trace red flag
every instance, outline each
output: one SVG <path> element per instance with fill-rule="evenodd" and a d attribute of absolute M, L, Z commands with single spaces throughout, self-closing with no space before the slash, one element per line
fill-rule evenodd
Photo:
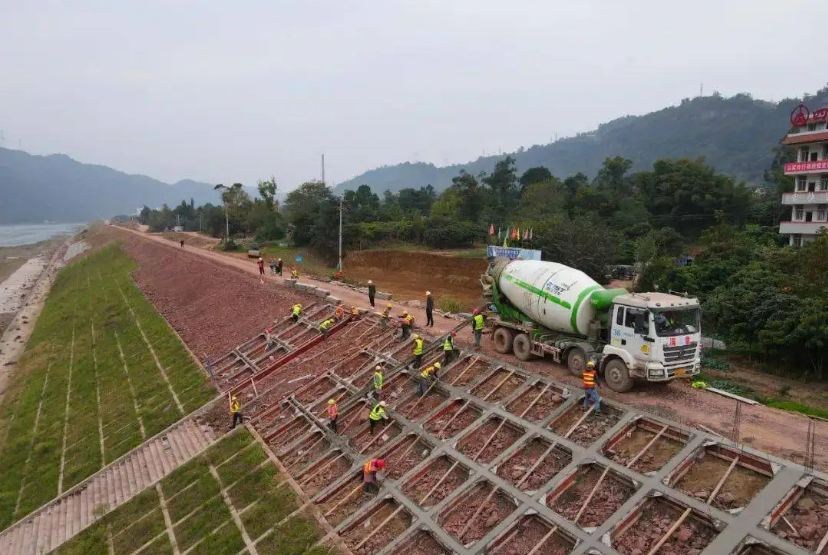
<path fill-rule="evenodd" d="M 490 224 L 489 230 L 488 233 L 491 236 L 495 235 L 494 234 L 494 229 L 493 224 Z"/>
<path fill-rule="evenodd" d="M 512 228 L 511 234 L 511 238 L 514 240 L 517 239 L 517 228 Z"/>

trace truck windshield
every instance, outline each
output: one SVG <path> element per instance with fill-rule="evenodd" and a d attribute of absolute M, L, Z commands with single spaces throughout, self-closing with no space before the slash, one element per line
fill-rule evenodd
<path fill-rule="evenodd" d="M 693 309 L 675 310 L 653 311 L 656 332 L 659 337 L 666 337 L 696 333 L 700 330 L 700 312 L 699 308 L 691 308 Z"/>

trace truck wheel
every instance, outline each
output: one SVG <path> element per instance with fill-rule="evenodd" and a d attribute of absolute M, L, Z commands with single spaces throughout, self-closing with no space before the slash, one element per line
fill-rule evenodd
<path fill-rule="evenodd" d="M 604 377 L 607 383 L 608 387 L 614 391 L 622 393 L 630 391 L 633 387 L 634 383 L 633 379 L 629 376 L 629 371 L 626 365 L 622 360 L 616 358 L 609 361 L 604 368 Z"/>
<path fill-rule="evenodd" d="M 533 358 L 531 351 L 531 340 L 528 335 L 524 333 L 520 333 L 514 338 L 513 345 L 513 350 L 516 357 L 522 361 L 527 361 Z"/>
<path fill-rule="evenodd" d="M 495 330 L 493 335 L 494 347 L 497 352 L 503 354 L 509 354 L 512 350 L 514 338 L 512 331 L 507 328 L 500 327 Z"/>
<path fill-rule="evenodd" d="M 581 349 L 576 347 L 571 349 L 567 357 L 567 364 L 571 374 L 577 377 L 581 377 L 587 361 L 586 353 Z"/>

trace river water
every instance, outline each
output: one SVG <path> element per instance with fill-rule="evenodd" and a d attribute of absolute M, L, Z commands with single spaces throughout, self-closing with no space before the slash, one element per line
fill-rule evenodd
<path fill-rule="evenodd" d="M 10 225 L 0 225 L 0 247 L 5 247 L 18 246 L 37 243 L 61 235 L 66 236 L 73 235 L 82 229 L 87 224 L 79 223 L 72 224 L 32 224 Z"/>

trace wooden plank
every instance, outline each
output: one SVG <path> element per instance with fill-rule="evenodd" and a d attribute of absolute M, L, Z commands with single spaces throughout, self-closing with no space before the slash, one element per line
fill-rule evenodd
<path fill-rule="evenodd" d="M 744 397 L 730 393 L 726 391 L 711 387 L 707 387 L 706 390 L 714 393 L 734 399 L 751 405 L 755 405 L 759 404 L 757 401 Z"/>

